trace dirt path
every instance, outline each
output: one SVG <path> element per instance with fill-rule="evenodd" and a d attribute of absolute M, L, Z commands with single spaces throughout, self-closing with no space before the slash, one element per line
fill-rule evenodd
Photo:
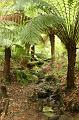
<path fill-rule="evenodd" d="M 38 103 L 34 102 L 29 100 L 29 98 L 33 93 L 34 89 L 36 89 L 37 85 L 35 84 L 31 84 L 27 86 L 22 86 L 16 83 L 12 83 L 12 84 L 7 86 L 8 95 L 10 100 L 9 105 L 7 116 L 6 115 L 5 120 L 48 120 L 46 116 L 45 116 L 40 112 L 38 111 L 39 107 L 38 109 Z M 75 99 L 79 101 L 79 73 L 77 76 L 77 89 L 73 91 L 71 92 L 73 93 L 68 93 L 65 98 L 66 102 L 67 102 L 72 99 L 74 99 L 75 101 Z M 73 120 L 79 120 L 79 114 L 75 116 L 73 116 Z M 63 118 L 62 120 L 64 120 Z"/>
<path fill-rule="evenodd" d="M 16 85 L 18 84 L 13 84 L 9 86 L 8 87 L 8 93 L 10 100 L 9 104 L 8 113 L 6 117 L 5 116 L 5 120 L 47 120 L 43 114 L 39 112 L 38 111 L 38 107 L 37 103 L 33 102 L 29 102 L 28 97 L 32 95 L 30 94 L 32 94 L 35 87 L 35 85 L 31 85 L 24 87 L 26 86 Z"/>

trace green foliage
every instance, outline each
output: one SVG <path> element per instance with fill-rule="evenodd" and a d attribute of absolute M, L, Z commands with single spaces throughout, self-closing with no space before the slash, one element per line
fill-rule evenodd
<path fill-rule="evenodd" d="M 35 18 L 31 20 L 32 21 L 28 23 L 23 29 L 21 33 L 21 36 L 23 36 L 22 39 L 24 42 L 28 42 L 27 41 L 31 43 L 31 44 L 34 43 L 32 44 L 37 43 L 39 43 L 37 42 L 41 39 L 40 36 L 42 32 L 45 32 L 45 30 L 51 28 L 49 27 L 53 27 L 53 28 L 56 32 L 55 26 L 58 26 L 59 28 L 60 23 L 62 26 L 63 21 L 62 17 L 60 17 L 53 15 L 41 15 L 37 17 L 35 17 Z M 24 32 L 25 30 L 26 32 L 27 33 Z"/>
<path fill-rule="evenodd" d="M 38 15 L 38 13 L 36 5 L 32 3 L 28 3 L 24 8 L 24 13 L 27 17 L 28 16 L 32 18 Z"/>
<path fill-rule="evenodd" d="M 8 47 L 13 45 L 15 41 L 16 44 L 17 38 L 16 34 L 17 35 L 18 35 L 17 28 L 16 24 L 14 22 L 8 21 L 0 21 L 0 42 L 1 46 L 7 46 Z"/>
<path fill-rule="evenodd" d="M 38 81 L 38 77 L 30 72 L 29 70 L 15 70 L 16 75 L 17 79 L 17 82 L 23 85 L 26 85 L 33 82 L 37 82 Z"/>
<path fill-rule="evenodd" d="M 61 61 L 61 57 L 67 58 L 67 52 L 64 45 L 61 41 L 56 35 L 55 37 L 55 53 L 56 61 Z"/>
<path fill-rule="evenodd" d="M 45 44 L 43 43 L 42 42 L 35 46 L 35 54 L 37 59 L 39 60 L 43 60 L 47 59 L 51 57 L 51 52 L 50 48 L 51 50 L 50 45 L 50 41 L 48 39 Z"/>
<path fill-rule="evenodd" d="M 28 44 L 28 42 L 32 44 L 38 43 L 38 42 L 41 38 L 41 33 L 46 31 L 47 30 L 51 27 L 52 27 L 54 31 L 55 31 L 57 36 L 61 39 L 62 42 L 66 44 L 67 43 L 69 39 L 67 38 L 75 39 L 73 40 L 77 41 L 79 37 L 78 31 L 79 25 L 78 21 L 79 17 L 77 16 L 79 16 L 78 9 L 78 1 L 76 0 L 60 0 L 62 1 L 58 0 L 54 1 L 55 0 L 50 0 L 50 3 L 49 0 L 16 0 L 16 4 L 15 2 L 14 7 L 15 9 L 13 10 L 21 10 L 25 12 L 23 13 L 30 15 L 30 17 L 33 13 L 33 16 L 37 16 L 38 14 L 39 13 L 43 13 L 43 15 L 38 16 L 31 20 L 31 22 L 26 25 L 23 29 L 21 33 L 21 39 L 25 42 L 23 43 L 27 42 Z M 40 12 L 39 10 L 40 8 Z M 42 12 L 41 11 L 42 9 Z M 43 12 L 44 10 L 44 13 Z M 47 15 L 48 14 L 50 15 Z"/>
<path fill-rule="evenodd" d="M 14 55 L 15 56 L 18 58 L 21 58 L 26 56 L 26 52 L 23 46 L 22 46 L 18 44 L 15 45 L 15 49 L 14 52 L 15 50 Z"/>
<path fill-rule="evenodd" d="M 40 52 L 39 50 L 39 52 L 35 54 L 37 60 L 40 61 L 44 60 L 49 58 L 49 56 L 47 56 L 46 51 L 44 52 Z"/>
<path fill-rule="evenodd" d="M 6 15 L 4 14 L 8 13 L 6 14 L 11 13 L 14 11 L 11 9 L 13 5 L 13 0 L 8 0 L 2 1 L 4 0 L 0 1 L 0 15 Z"/>
<path fill-rule="evenodd" d="M 53 68 L 53 75 L 54 75 L 59 78 L 61 79 L 62 77 L 66 75 L 67 69 L 67 61 L 62 62 L 64 61 L 61 59 L 61 62 L 56 62 L 55 65 L 54 64 L 52 70 Z"/>
<path fill-rule="evenodd" d="M 23 47 L 23 46 L 19 45 L 21 44 L 21 41 L 18 46 L 17 44 L 19 41 L 20 40 L 22 40 L 23 43 L 38 44 L 38 43 L 40 44 L 42 43 L 38 42 L 42 40 L 42 36 L 41 33 L 45 33 L 49 32 L 49 29 L 52 28 L 57 36 L 61 39 L 61 41 L 65 44 L 69 42 L 69 38 L 71 40 L 78 41 L 79 37 L 79 12 L 78 7 L 79 9 L 78 1 L 76 0 L 50 0 L 50 3 L 49 0 L 16 0 L 16 4 L 14 5 L 12 9 L 15 11 L 18 10 L 23 10 L 25 15 L 28 14 L 28 16 L 30 16 L 34 17 L 30 22 L 25 25 L 17 25 L 13 22 L 7 21 L 0 21 L 0 45 L 3 46 L 11 46 L 14 44 L 16 44 L 16 54 L 17 58 L 25 56 L 26 53 Z M 60 58 L 58 57 L 63 57 L 66 53 L 64 49 L 65 48 L 60 47 L 60 45 L 57 45 L 56 48 L 56 62 L 55 66 L 53 66 L 53 73 L 54 75 L 59 77 L 64 75 L 66 72 L 66 65 L 64 64 L 62 65 L 60 69 L 56 66 L 58 64 L 63 64 L 61 63 L 58 62 L 62 61 L 63 63 L 63 58 L 58 59 Z M 17 71 L 17 76 L 19 81 L 23 83 L 26 83 L 32 81 L 32 77 L 34 77 L 29 74 L 31 73 L 26 74 L 25 71 Z M 50 57 L 49 52 L 46 48 L 42 50 L 40 49 L 42 48 L 41 46 L 36 48 L 36 55 L 40 60 L 43 59 Z M 0 3 L 0 7 L 1 9 L 4 8 L 4 11 L 12 12 L 10 8 L 10 11 L 8 8 L 9 8 L 13 5 L 13 2 L 5 4 L 6 3 Z M 43 76 L 42 73 L 38 72 L 40 73 L 35 73 L 39 76 Z M 66 59 L 66 61 L 64 61 L 64 63 L 68 60 L 67 59 L 65 56 L 64 59 Z M 0 14 L 3 15 L 2 11 L 0 11 Z M 45 45 L 46 44 L 44 44 L 43 49 Z M 48 48 L 49 44 L 48 46 L 45 46 Z M 42 15 L 37 15 L 40 14 Z M 8 5 L 9 7 L 7 7 Z M 42 54 L 43 53 L 45 54 Z"/>
<path fill-rule="evenodd" d="M 49 4 L 49 1 L 39 0 L 33 0 L 34 4 L 38 5 L 38 9 L 39 8 L 39 4 L 41 5 L 40 9 L 44 10 L 44 12 L 48 10 L 49 12 L 49 16 L 47 11 L 45 14 L 41 15 L 38 16 L 31 20 L 23 29 L 21 35 L 25 37 L 23 37 L 24 42 L 29 41 L 31 43 L 38 43 L 39 39 L 40 39 L 40 35 L 41 33 L 47 31 L 45 30 L 49 30 L 50 27 L 54 30 L 56 35 L 60 38 L 63 43 L 66 44 L 70 41 L 68 40 L 72 40 L 72 39 L 77 42 L 79 38 L 78 28 L 79 24 L 78 21 L 79 17 L 77 16 L 79 16 L 78 7 L 78 2 L 77 0 L 73 0 L 73 2 L 71 1 L 64 0 L 58 1 L 60 0 L 53 1 L 55 0 L 51 0 Z M 26 31 L 26 33 L 23 32 Z M 32 0 L 31 1 L 32 3 Z M 72 5 L 71 3 L 72 2 Z"/>
<path fill-rule="evenodd" d="M 43 109 L 43 113 L 48 117 L 53 117 L 54 115 L 54 109 L 53 111 L 52 107 L 45 106 Z"/>
<path fill-rule="evenodd" d="M 27 84 L 33 81 L 32 80 L 31 78 L 32 78 L 30 74 L 28 72 L 26 75 L 25 71 L 17 70 L 15 72 L 17 77 L 17 81 L 22 84 Z"/>
<path fill-rule="evenodd" d="M 68 4 L 70 5 L 73 4 L 74 0 L 68 0 Z"/>

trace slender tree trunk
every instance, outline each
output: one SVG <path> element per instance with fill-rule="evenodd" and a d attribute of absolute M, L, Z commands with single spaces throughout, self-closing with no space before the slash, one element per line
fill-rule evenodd
<path fill-rule="evenodd" d="M 28 63 L 29 58 L 30 46 L 29 42 L 28 44 L 27 42 L 25 45 L 26 57 Z"/>
<path fill-rule="evenodd" d="M 11 52 L 11 48 L 9 47 L 5 47 L 5 58 L 4 67 L 4 71 L 5 81 L 6 79 L 9 83 L 10 81 L 10 64 Z"/>
<path fill-rule="evenodd" d="M 35 46 L 34 44 L 31 48 L 31 61 L 34 61 L 35 57 L 34 59 L 35 51 Z"/>
<path fill-rule="evenodd" d="M 68 58 L 68 65 L 67 78 L 67 88 L 69 89 L 73 89 L 75 86 L 75 77 L 74 72 L 76 59 L 76 43 L 72 41 L 70 41 L 67 46 Z"/>
<path fill-rule="evenodd" d="M 53 31 L 51 30 L 49 34 L 49 36 L 51 47 L 51 62 L 54 63 L 55 59 L 55 35 Z"/>

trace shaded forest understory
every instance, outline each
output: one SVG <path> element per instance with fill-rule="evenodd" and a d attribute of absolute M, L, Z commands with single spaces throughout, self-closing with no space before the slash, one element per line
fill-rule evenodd
<path fill-rule="evenodd" d="M 13 84 L 9 86 L 7 86 L 7 87 L 9 99 L 10 100 L 9 103 L 8 112 L 5 118 L 5 120 L 56 120 L 54 119 L 59 120 L 79 120 L 79 115 L 78 113 L 79 111 L 79 89 L 73 90 L 73 92 L 65 94 L 66 93 L 63 93 L 64 99 L 63 97 L 65 105 L 63 109 L 63 106 L 61 109 L 61 106 L 59 111 L 59 105 L 58 107 L 56 103 L 55 106 L 51 101 L 50 105 L 46 98 L 42 100 L 41 100 L 42 98 L 37 100 L 37 98 L 38 97 L 34 96 L 34 92 L 36 92 L 35 90 L 39 91 L 39 85 L 34 84 L 26 86 L 22 86 L 17 84 Z M 41 108 L 39 107 L 42 107 L 41 102 L 44 101 L 44 105 L 43 108 L 44 106 L 53 107 L 51 108 L 55 111 L 51 111 L 51 109 L 49 113 L 49 110 L 47 111 L 49 115 L 45 115 L 44 112 L 40 111 Z M 76 102 L 78 105 L 75 107 L 78 107 L 78 108 L 76 108 L 75 110 L 74 105 Z M 56 119 L 56 117 L 58 117 L 61 119 Z M 69 103 L 70 105 L 68 109 L 68 107 Z M 74 103 L 73 104 L 73 105 L 70 104 Z M 71 107 L 72 105 L 72 109 Z M 66 108 L 66 112 L 65 110 Z M 70 112 L 71 110 L 71 114 Z"/>
<path fill-rule="evenodd" d="M 2 81 L 1 85 L 3 86 L 5 85 L 7 90 L 8 100 L 9 98 L 9 104 L 7 108 L 7 114 L 1 119 L 8 120 L 79 120 L 79 74 L 77 70 L 76 75 L 76 79 L 75 84 L 76 82 L 76 88 L 70 92 L 66 90 L 66 86 L 65 84 L 66 80 L 66 76 L 60 77 L 61 79 L 61 83 L 58 78 L 57 78 L 49 72 L 49 74 L 45 76 L 39 76 L 39 79 L 35 78 L 37 77 L 33 75 L 32 81 L 28 82 L 26 85 L 23 83 L 19 83 L 19 81 L 16 81 L 14 77 L 12 77 L 13 81 L 11 84 L 6 84 L 6 86 Z M 3 96 L 1 100 L 2 104 L 1 105 L 5 102 L 5 96 Z M 5 109 L 5 106 L 0 106 L 3 107 L 0 109 Z M 1 117 L 3 114 L 3 112 L 1 112 Z"/>
<path fill-rule="evenodd" d="M 58 120 L 58 119 L 52 117 L 48 117 L 43 114 L 44 113 L 39 110 L 41 105 L 37 100 L 35 102 L 33 96 L 31 99 L 30 97 L 34 94 L 32 93 L 36 90 L 34 89 L 38 89 L 38 85 L 33 84 L 31 85 L 27 85 L 29 86 L 25 87 L 15 84 L 8 86 L 8 93 L 10 101 L 8 111 L 7 117 L 6 115 L 5 120 Z M 67 93 L 66 97 L 65 95 L 64 98 L 65 100 L 63 101 L 67 102 L 71 101 L 73 98 L 73 102 L 77 102 L 75 101 L 79 102 L 79 97 L 78 99 L 79 94 L 79 90 L 75 90 L 71 93 Z M 57 114 L 60 116 L 65 116 L 61 119 L 60 120 L 78 120 L 79 118 L 79 114 L 76 113 L 76 112 L 72 114 L 72 112 L 70 115 L 70 113 L 66 111 L 62 111 L 65 112 L 60 114 L 62 115 Z M 56 116 L 57 117 L 54 112 L 53 114 L 52 112 L 52 116 Z M 56 110 L 54 111 L 57 112 Z M 55 108 L 57 109 L 59 108 Z M 52 106 L 53 108 L 53 105 Z M 58 111 L 59 113 L 59 110 Z M 65 118 L 66 117 L 68 118 Z"/>
<path fill-rule="evenodd" d="M 77 0 L 6 0 L 2 1 L 2 0 L 0 2 L 0 120 L 79 120 L 79 1 Z"/>

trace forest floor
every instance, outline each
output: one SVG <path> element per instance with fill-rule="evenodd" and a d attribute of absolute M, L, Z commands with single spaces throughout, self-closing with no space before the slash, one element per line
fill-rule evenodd
<path fill-rule="evenodd" d="M 39 108 L 38 102 L 30 101 L 29 97 L 30 99 L 30 97 L 33 93 L 33 92 L 37 86 L 37 84 L 32 84 L 25 86 L 19 85 L 18 83 L 14 83 L 12 84 L 7 86 L 7 89 L 10 102 L 9 103 L 8 112 L 4 120 L 49 120 L 43 113 L 38 110 Z M 68 102 L 72 99 L 79 101 L 79 82 L 78 84 L 79 80 L 79 74 L 77 74 L 77 89 L 76 89 L 69 93 L 68 92 L 64 98 L 65 101 Z M 73 118 L 72 120 L 79 120 L 79 113 L 75 113 L 74 115 L 73 113 Z M 71 120 L 72 119 L 68 118 L 67 120 Z M 66 119 L 61 119 L 64 120 Z"/>
<path fill-rule="evenodd" d="M 4 119 L 5 120 L 54 120 L 54 119 L 50 119 L 41 112 L 39 110 L 39 103 L 36 101 L 30 100 L 30 96 L 32 96 L 34 91 L 35 91 L 36 87 L 38 90 L 38 84 L 32 83 L 26 86 L 25 85 L 21 85 L 15 82 L 9 85 L 6 85 L 7 89 L 8 97 L 9 97 L 9 101 L 8 112 Z M 79 103 L 79 73 L 77 72 L 76 76 L 77 80 L 76 78 L 76 86 L 78 87 L 71 92 L 66 93 L 68 94 L 63 94 L 65 105 L 66 103 L 66 107 L 68 105 L 69 101 L 72 101 L 72 99 L 75 103 L 75 101 Z M 71 119 L 68 115 L 67 119 L 55 119 L 57 120 L 79 120 L 79 112 L 75 113 L 77 112 L 74 113 L 66 112 L 67 113 L 70 115 L 71 113 Z M 65 77 L 63 77 L 62 80 L 61 87 L 63 88 Z M 32 99 L 34 99 L 33 97 Z"/>
<path fill-rule="evenodd" d="M 40 112 L 38 112 L 38 103 L 33 102 L 29 100 L 29 98 L 32 94 L 36 86 L 37 85 L 34 85 L 22 86 L 15 83 L 16 84 L 13 84 L 9 86 L 8 87 L 8 95 L 10 100 L 9 105 L 7 116 L 6 115 L 5 120 L 46 120 L 46 117 Z"/>

